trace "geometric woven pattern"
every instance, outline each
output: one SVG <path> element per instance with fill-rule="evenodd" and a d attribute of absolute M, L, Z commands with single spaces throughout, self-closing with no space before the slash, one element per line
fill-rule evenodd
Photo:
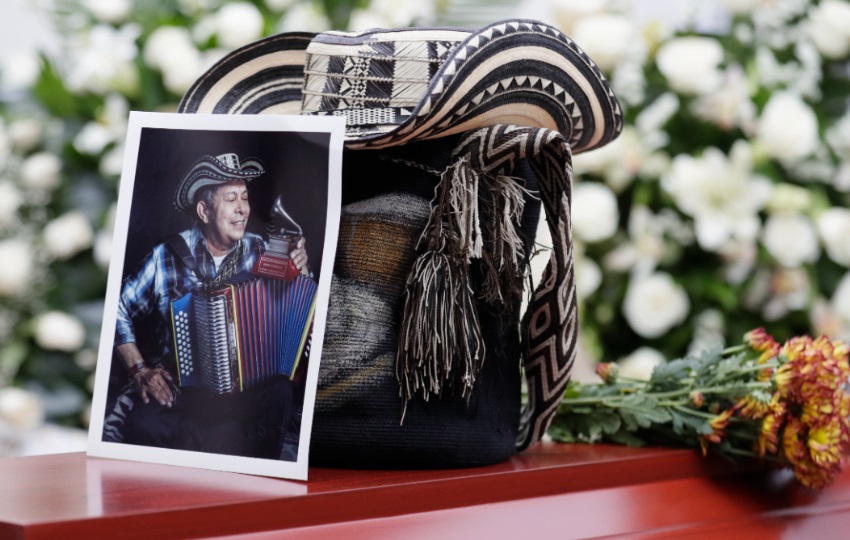
<path fill-rule="evenodd" d="M 551 422 L 567 386 L 576 353 L 577 327 L 577 308 L 573 248 L 570 223 L 570 207 L 572 172 L 570 146 L 562 135 L 554 130 L 497 125 L 471 132 L 463 138 L 454 151 L 455 156 L 468 155 L 473 169 L 493 174 L 510 174 L 520 159 L 526 159 L 538 180 L 541 199 L 554 244 L 548 267 L 529 304 L 522 323 L 523 363 L 528 389 L 528 403 L 522 413 L 517 448 L 522 450 L 542 437 Z"/>
<path fill-rule="evenodd" d="M 347 117 L 346 148 L 382 148 L 469 131 L 489 125 L 506 124 L 554 129 L 564 136 L 575 153 L 601 146 L 616 137 L 622 128 L 622 112 L 612 90 L 597 66 L 571 39 L 552 26 L 536 21 L 514 20 L 495 23 L 477 31 L 429 28 L 366 31 L 361 33 L 327 32 L 321 34 L 291 33 L 270 37 L 235 51 L 217 63 L 194 84 L 181 101 L 179 112 L 341 115 Z"/>

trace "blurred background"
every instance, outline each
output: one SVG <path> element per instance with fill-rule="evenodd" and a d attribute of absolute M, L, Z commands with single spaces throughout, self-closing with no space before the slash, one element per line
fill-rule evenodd
<path fill-rule="evenodd" d="M 619 361 L 626 372 L 641 377 L 659 362 L 712 346 L 739 343 L 745 331 L 763 325 L 780 340 L 802 332 L 850 339 L 850 113 L 850 3 L 841 0 L 420 0 L 412 3 L 388 0 L 4 0 L 0 29 L 0 456 L 83 450 L 88 421 L 128 110 L 171 111 L 196 77 L 226 52 L 263 36 L 284 31 L 434 25 L 477 27 L 509 17 L 534 18 L 556 25 L 578 42 L 607 74 L 626 111 L 626 128 L 617 142 L 575 158 L 573 219 L 577 258 L 582 352 L 577 377 L 587 379 L 598 361 Z M 538 241 L 543 251 L 549 242 L 544 227 Z"/>

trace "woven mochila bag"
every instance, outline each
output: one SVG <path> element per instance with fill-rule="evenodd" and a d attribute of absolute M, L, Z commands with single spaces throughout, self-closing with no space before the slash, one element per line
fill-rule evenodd
<path fill-rule="evenodd" d="M 477 466 L 499 462 L 539 440 L 549 425 L 568 382 L 576 350 L 577 314 L 570 219 L 571 154 L 605 145 L 619 134 L 623 123 L 619 105 L 602 73 L 572 40 L 549 24 L 511 19 L 477 30 L 414 28 L 362 32 L 288 33 L 266 38 L 229 54 L 195 82 L 179 106 L 186 113 L 342 115 L 347 122 L 343 163 L 343 209 L 321 362 L 310 454 L 311 465 L 406 468 Z M 542 207 L 554 243 L 548 267 L 521 317 L 520 304 L 538 217 Z M 521 409 L 521 384 L 524 373 L 529 397 Z"/>

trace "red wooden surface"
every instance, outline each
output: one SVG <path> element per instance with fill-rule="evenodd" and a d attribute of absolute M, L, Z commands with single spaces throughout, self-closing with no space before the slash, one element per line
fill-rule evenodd
<path fill-rule="evenodd" d="M 151 538 L 244 537 L 254 539 L 277 538 L 518 538 L 541 533 L 563 538 L 613 535 L 670 538 L 709 537 L 735 538 L 740 537 L 826 538 L 845 537 L 844 529 L 850 528 L 850 474 L 842 475 L 834 486 L 818 494 L 799 487 L 787 474 L 755 470 L 739 470 L 720 460 L 704 460 L 693 451 L 665 449 L 631 449 L 626 447 L 542 444 L 504 464 L 476 469 L 425 471 L 363 471 L 312 469 L 307 483 L 142 463 L 86 458 L 82 453 L 0 460 L 0 538 L 114 537 Z"/>

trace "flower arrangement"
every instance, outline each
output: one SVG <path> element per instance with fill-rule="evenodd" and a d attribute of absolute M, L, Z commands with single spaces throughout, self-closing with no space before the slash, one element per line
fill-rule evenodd
<path fill-rule="evenodd" d="M 656 3 L 609 0 L 526 0 L 528 16 L 554 21 L 580 45 L 608 76 L 625 110 L 625 132 L 609 146 L 574 157 L 573 229 L 576 247 L 581 338 L 587 363 L 654 357 L 655 362 L 734 342 L 749 329 L 763 325 L 775 336 L 810 334 L 850 339 L 850 209 L 850 118 L 846 97 L 850 88 L 850 3 L 836 0 L 790 0 L 779 2 L 724 0 L 684 5 L 671 1 L 666 18 L 651 10 Z"/>
<path fill-rule="evenodd" d="M 597 371 L 605 382 L 599 385 L 572 383 L 549 431 L 554 439 L 567 442 L 604 440 L 635 445 L 649 441 L 700 447 L 704 456 L 709 450 L 734 458 L 747 457 L 764 459 L 779 466 L 792 468 L 797 479 L 808 488 L 826 487 L 840 470 L 842 460 L 850 456 L 850 347 L 841 342 L 832 342 L 827 338 L 794 337 L 781 345 L 762 328 L 746 333 L 743 345 L 667 362 L 656 367 L 647 381 L 622 376 L 616 363 L 599 363 Z"/>
<path fill-rule="evenodd" d="M 21 434 L 37 428 L 44 418 L 73 426 L 87 426 L 111 245 L 111 235 L 129 110 L 174 111 L 181 96 L 204 70 L 229 51 L 261 37 L 279 32 L 428 24 L 437 13 L 436 2 L 397 3 L 380 0 L 162 0 L 147 2 L 125 0 L 56 0 L 48 13 L 61 45 L 58 51 L 40 54 L 37 50 L 0 64 L 0 371 L 0 455 L 14 452 Z"/>

